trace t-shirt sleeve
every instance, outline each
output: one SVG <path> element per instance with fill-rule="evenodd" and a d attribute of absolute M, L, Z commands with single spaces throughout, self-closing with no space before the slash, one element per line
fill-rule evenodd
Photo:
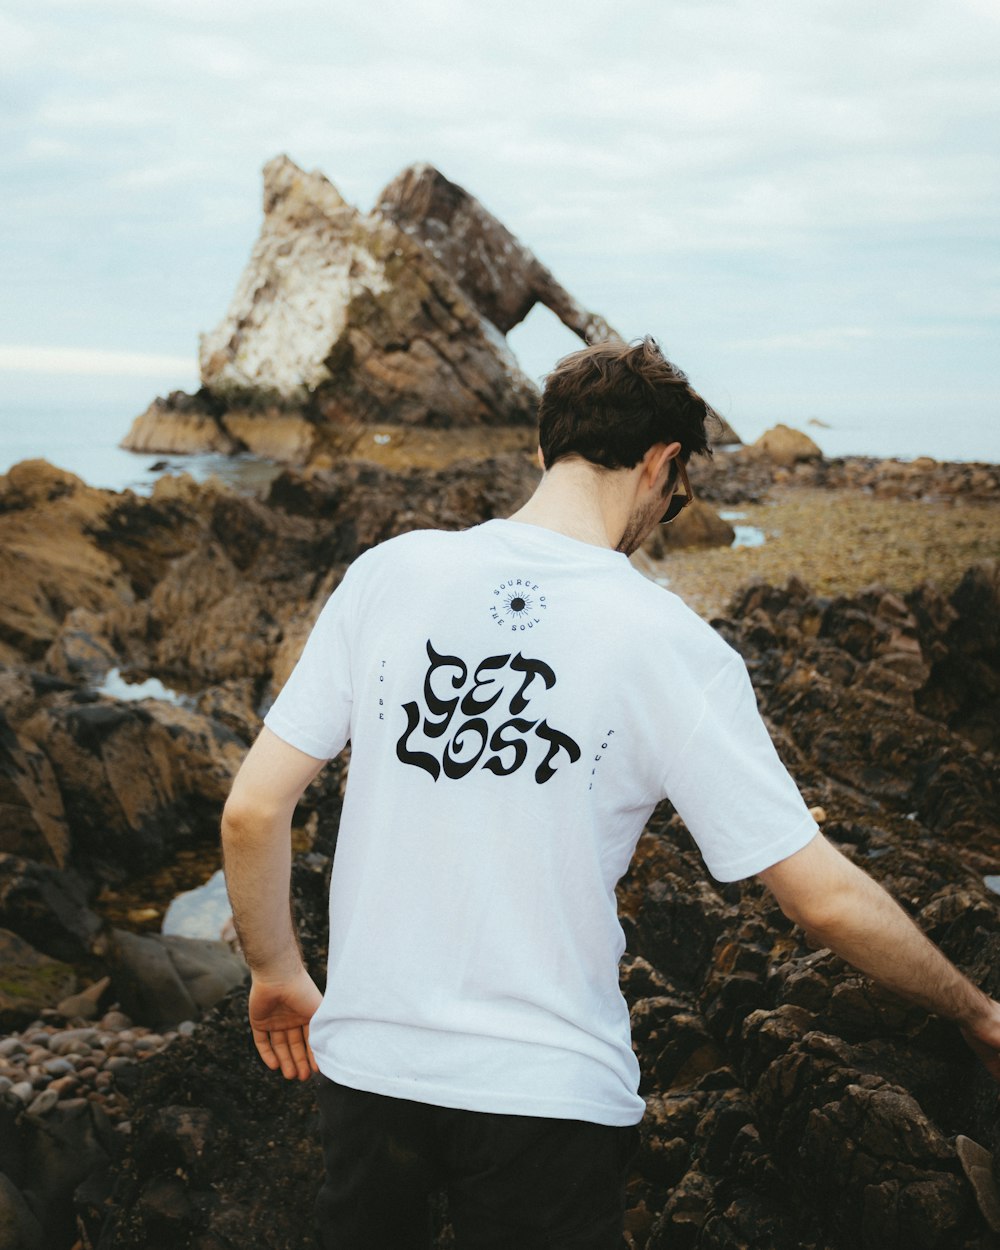
<path fill-rule="evenodd" d="M 317 759 L 330 759 L 340 753 L 349 738 L 353 697 L 350 644 L 355 607 L 351 569 L 327 600 L 308 637 L 296 665 L 263 720 L 264 725 L 284 741 Z"/>
<path fill-rule="evenodd" d="M 779 757 L 757 707 L 755 695 L 743 659 L 735 653 L 705 690 L 693 731 L 679 754 L 670 762 L 663 788 L 697 844 L 712 876 L 723 882 L 739 880 L 759 872 L 804 847 L 819 831 L 795 784 Z"/>

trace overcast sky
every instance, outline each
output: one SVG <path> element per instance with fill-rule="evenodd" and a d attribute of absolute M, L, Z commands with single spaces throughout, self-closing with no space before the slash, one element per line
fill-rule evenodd
<path fill-rule="evenodd" d="M 367 211 L 386 182 L 408 163 L 428 160 L 483 201 L 577 296 L 627 336 L 651 331 L 739 430 L 784 420 L 949 422 L 999 428 L 1000 6 L 995 0 L 696 0 L 417 1 L 342 5 L 334 0 L 8 0 L 0 24 L 2 134 L 0 396 L 18 396 L 47 376 L 148 377 L 150 392 L 196 385 L 196 336 L 221 319 L 260 227 L 261 165 L 278 152 L 327 175 L 345 197 Z M 535 316 L 511 341 L 534 377 L 573 342 Z"/>

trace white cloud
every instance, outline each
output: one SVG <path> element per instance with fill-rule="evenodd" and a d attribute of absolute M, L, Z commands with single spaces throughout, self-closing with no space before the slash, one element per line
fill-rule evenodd
<path fill-rule="evenodd" d="M 13 346 L 0 344 L 0 371 L 89 375 L 153 377 L 166 374 L 196 375 L 196 367 L 192 359 L 163 355 L 52 347 Z"/>

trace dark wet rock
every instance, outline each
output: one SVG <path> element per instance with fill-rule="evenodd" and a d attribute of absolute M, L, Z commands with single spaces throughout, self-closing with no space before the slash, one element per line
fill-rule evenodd
<path fill-rule="evenodd" d="M 64 867 L 69 857 L 70 838 L 65 811 L 55 772 L 47 755 L 37 742 L 14 730 L 0 706 L 0 851 Z"/>
<path fill-rule="evenodd" d="M 44 1118 L 26 1114 L 20 1124 L 20 1134 L 24 1160 L 23 1194 L 42 1225 L 46 1236 L 46 1246 L 70 1246 L 75 1229 L 74 1191 L 83 1180 L 106 1165 L 117 1149 L 113 1131 L 107 1117 L 97 1104 L 80 1099 L 76 1105 L 58 1104 Z"/>
<path fill-rule="evenodd" d="M 99 1250 L 129 1247 L 147 1250 L 188 1245 L 266 1245 L 278 1250 L 303 1250 L 316 1244 L 312 1234 L 312 1206 L 321 1169 L 314 1095 L 309 1083 L 287 1082 L 269 1072 L 249 1050 L 245 992 L 236 992 L 196 1034 L 142 1065 L 142 1083 L 133 1094 L 135 1113 L 125 1164 L 118 1172 L 104 1225 L 87 1229 Z M 219 1066 L 220 1044 L 227 1060 Z"/>
<path fill-rule="evenodd" d="M 196 1018 L 247 977 L 246 965 L 224 942 L 154 934 L 139 935 L 122 930 L 113 930 L 113 943 L 106 954 L 117 994 L 123 1006 L 133 1018 L 159 1026 L 167 1026 Z"/>
<path fill-rule="evenodd" d="M 99 684 L 110 670 L 119 665 L 119 658 L 110 641 L 105 635 L 106 621 L 102 615 L 85 608 L 74 608 L 66 616 L 44 658 L 45 665 L 52 673 L 69 681 Z"/>
<path fill-rule="evenodd" d="M 53 958 L 66 961 L 85 963 L 91 954 L 92 944 L 101 927 L 100 918 L 90 909 L 84 884 L 75 872 L 58 870 L 50 866 L 12 855 L 0 854 L 0 924 L 12 930 Z"/>
<path fill-rule="evenodd" d="M 733 917 L 733 910 L 726 906 L 707 882 L 689 883 L 669 874 L 649 885 L 637 923 L 635 947 L 654 967 L 668 969 L 671 976 L 687 986 L 698 985 L 704 975 L 715 943 Z"/>
<path fill-rule="evenodd" d="M 715 884 L 669 803 L 652 817 L 619 895 L 631 953 L 622 970 L 649 1107 L 628 1200 L 635 1245 L 821 1247 L 832 1250 L 888 1244 L 983 1250 L 990 1232 L 979 1189 L 955 1144 L 962 1135 L 1000 1156 L 997 1091 L 951 1025 L 888 996 L 790 923 L 758 881 Z M 23 882 L 65 890 L 49 835 L 27 817 L 58 792 L 70 837 L 65 850 L 87 906 L 97 884 L 214 838 L 231 777 L 316 615 L 349 561 L 373 543 L 417 526 L 459 527 L 512 511 L 538 478 L 528 455 L 511 454 L 435 472 L 400 472 L 359 462 L 278 475 L 265 502 L 174 478 L 148 503 L 100 494 L 86 520 L 87 559 L 102 560 L 114 593 L 80 614 L 44 595 L 48 555 L 17 593 L 37 608 L 37 632 L 4 633 L 0 696 L 15 743 L 4 758 L 20 852 L 2 880 Z M 814 595 L 803 583 L 747 589 L 717 625 L 746 658 L 775 741 L 832 843 L 884 884 L 909 914 L 981 986 L 1000 993 L 1000 899 L 982 884 L 996 870 L 1000 786 L 992 727 L 997 665 L 995 566 L 982 565 L 948 598 L 926 585 L 903 595 L 881 588 L 834 598 Z M 102 1046 L 73 1041 L 72 1074 L 43 1070 L 58 1054 L 53 1012 L 3 1059 L 13 1065 L 0 1096 L 0 1171 L 24 1192 L 23 1124 L 48 1127 L 97 1099 L 130 1130 L 92 1160 L 77 1206 L 93 1245 L 306 1246 L 319 1165 L 310 1092 L 275 1078 L 246 1052 L 245 991 L 237 989 L 186 1038 L 167 1044 L 138 1031 Z M 321 984 L 328 881 L 345 766 L 337 762 L 304 795 L 300 817 L 318 853 L 297 859 L 293 877 L 308 957 Z M 954 483 L 988 498 L 994 480 L 958 466 L 922 466 L 916 473 L 827 460 L 787 471 L 811 486 L 869 480 L 873 491 L 949 490 Z M 129 705 L 87 690 L 86 643 L 71 636 L 82 629 L 135 672 L 196 692 L 197 710 L 149 700 Z M 81 504 L 79 485 L 34 469 L 4 495 L 26 534 L 39 508 Z M 718 451 L 698 495 L 720 503 L 729 487 L 765 491 L 781 467 Z M 41 930 L 65 928 L 78 953 L 87 941 L 49 905 Z M 43 1116 L 26 1109 L 48 1089 L 58 1098 Z M 177 998 L 191 1020 L 199 1014 L 189 988 Z"/>
<path fill-rule="evenodd" d="M 22 731 L 45 743 L 45 752 L 59 776 L 60 790 L 72 832 L 72 864 L 92 878 L 116 881 L 128 872 L 152 868 L 161 863 L 168 852 L 192 838 L 215 836 L 222 804 L 246 748 L 230 731 L 218 732 L 212 721 L 197 711 L 161 701 L 123 702 L 109 698 L 77 701 L 71 696 L 55 695 L 22 723 Z"/>
<path fill-rule="evenodd" d="M 77 981 L 72 967 L 39 952 L 21 937 L 5 928 L 0 928 L 0 1030 L 16 1029 L 35 1019 L 44 1008 L 53 1006 L 76 989 Z"/>
<path fill-rule="evenodd" d="M 0 1173 L 0 1249 L 5 1250 L 44 1250 L 44 1230 L 20 1192 L 5 1174 Z"/>
<path fill-rule="evenodd" d="M 917 709 L 947 724 L 981 749 L 996 751 L 1000 744 L 1000 571 L 1000 562 L 992 561 L 971 567 L 946 603 L 926 589 L 909 596 L 923 635 L 931 638 L 929 650 L 930 671 L 917 696 Z"/>

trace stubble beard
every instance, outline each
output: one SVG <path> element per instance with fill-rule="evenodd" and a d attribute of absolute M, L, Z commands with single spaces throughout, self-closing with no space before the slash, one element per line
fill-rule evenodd
<path fill-rule="evenodd" d="M 630 556 L 639 548 L 658 523 L 666 507 L 665 500 L 651 501 L 645 507 L 634 512 L 629 518 L 624 532 L 616 547 L 616 550 Z"/>

